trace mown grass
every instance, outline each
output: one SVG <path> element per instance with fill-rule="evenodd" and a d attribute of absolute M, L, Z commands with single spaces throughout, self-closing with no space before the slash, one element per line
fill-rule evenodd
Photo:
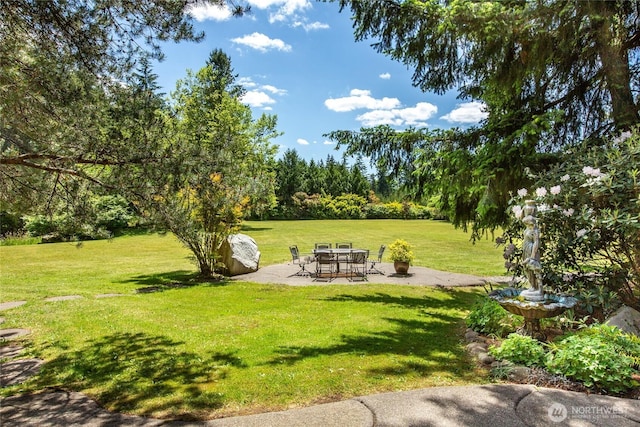
<path fill-rule="evenodd" d="M 170 236 L 143 235 L 83 243 L 83 247 L 67 244 L 0 247 L 2 278 L 0 301 L 28 300 L 24 306 L 3 312 L 6 327 L 29 328 L 32 333 L 23 340 L 29 354 L 48 361 L 39 377 L 23 385 L 4 388 L 0 393 L 6 395 L 58 386 L 87 393 L 111 410 L 162 417 L 205 418 L 280 409 L 380 392 L 433 386 L 485 382 L 485 378 L 467 358 L 460 338 L 466 315 L 481 289 L 442 290 L 422 287 L 366 284 L 293 287 L 240 282 L 210 283 L 197 280 L 187 252 Z M 290 221 L 247 223 L 243 231 L 256 239 L 262 252 L 262 265 L 288 260 L 288 244 L 310 249 L 315 241 L 352 240 L 356 246 L 374 247 L 400 236 L 416 245 L 416 264 L 479 274 L 501 274 L 500 269 L 490 267 L 490 252 L 498 253 L 488 241 L 483 249 L 468 242 L 468 236 L 440 223 L 427 221 L 376 221 L 377 232 L 368 221 Z M 80 295 L 81 299 L 46 303 L 45 296 Z M 448 254 L 447 250 L 470 250 L 466 255 Z M 108 293 L 122 293 L 122 297 L 95 298 Z"/>

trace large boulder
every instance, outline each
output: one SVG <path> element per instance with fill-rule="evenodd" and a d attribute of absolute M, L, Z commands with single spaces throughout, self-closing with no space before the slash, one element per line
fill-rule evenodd
<path fill-rule="evenodd" d="M 606 323 L 613 326 L 616 326 L 626 332 L 640 337 L 640 312 L 628 306 L 624 306 L 619 309 L 608 319 Z"/>
<path fill-rule="evenodd" d="M 244 274 L 257 271 L 258 270 L 260 255 L 257 244 L 254 239 L 249 236 L 242 234 L 233 234 L 228 237 L 221 247 L 221 252 L 222 260 L 229 276 Z"/>

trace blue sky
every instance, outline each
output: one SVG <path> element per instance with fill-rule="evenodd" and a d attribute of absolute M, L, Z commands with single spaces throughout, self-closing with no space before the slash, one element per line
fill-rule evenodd
<path fill-rule="evenodd" d="M 279 147 L 280 153 L 293 148 L 305 159 L 325 160 L 329 153 L 339 160 L 342 154 L 322 135 L 334 130 L 358 130 L 362 127 L 388 124 L 399 130 L 411 125 L 418 127 L 443 128 L 471 125 L 483 118 L 482 105 L 457 99 L 453 93 L 442 96 L 422 92 L 411 84 L 412 70 L 376 52 L 370 45 L 373 41 L 355 42 L 349 11 L 338 12 L 337 4 L 302 0 L 244 0 L 252 6 L 251 14 L 238 18 L 231 17 L 228 11 L 210 6 L 191 9 L 196 29 L 205 33 L 205 39 L 200 43 L 163 44 L 165 60 L 153 66 L 164 92 L 170 94 L 178 80 L 185 77 L 187 68 L 196 71 L 202 67 L 213 49 L 222 49 L 231 59 L 232 67 L 247 91 L 242 101 L 251 106 L 256 118 L 263 112 L 278 115 L 278 129 L 285 134 L 273 141 Z"/>

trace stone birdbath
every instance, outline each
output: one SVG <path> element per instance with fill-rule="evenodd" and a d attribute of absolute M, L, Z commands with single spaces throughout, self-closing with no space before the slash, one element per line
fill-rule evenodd
<path fill-rule="evenodd" d="M 567 296 L 562 296 L 545 293 L 542 280 L 539 245 L 540 241 L 536 215 L 537 209 L 534 201 L 527 201 L 523 210 L 524 216 L 522 220 L 527 227 L 523 237 L 523 255 L 521 261 L 529 288 L 525 289 L 510 288 L 495 290 L 488 295 L 495 300 L 504 308 L 511 313 L 522 316 L 524 320 L 524 328 L 519 332 L 544 341 L 546 337 L 541 330 L 540 319 L 554 317 L 562 314 L 565 310 L 570 309 L 576 305 L 577 299 Z"/>
<path fill-rule="evenodd" d="M 575 306 L 577 302 L 575 298 L 568 296 L 561 296 L 549 294 L 545 294 L 544 299 L 540 301 L 530 301 L 522 296 L 523 289 L 509 288 L 495 290 L 489 294 L 489 297 L 495 300 L 504 308 L 511 313 L 522 316 L 524 320 L 524 325 L 520 333 L 527 335 L 540 340 L 545 340 L 547 336 L 541 331 L 540 321 L 541 319 L 554 317 Z"/>

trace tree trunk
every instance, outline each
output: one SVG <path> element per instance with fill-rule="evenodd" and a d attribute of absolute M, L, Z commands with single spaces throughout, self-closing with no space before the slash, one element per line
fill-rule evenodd
<path fill-rule="evenodd" d="M 634 100 L 630 85 L 631 77 L 629 67 L 629 59 L 627 49 L 624 45 L 626 34 L 622 30 L 625 26 L 617 20 L 621 19 L 615 14 L 616 3 L 610 2 L 597 1 L 592 3 L 592 20 L 600 20 L 595 27 L 595 40 L 602 66 L 606 88 L 611 98 L 612 117 L 617 130 L 622 131 L 628 130 L 634 125 L 640 123 L 640 114 Z"/>

